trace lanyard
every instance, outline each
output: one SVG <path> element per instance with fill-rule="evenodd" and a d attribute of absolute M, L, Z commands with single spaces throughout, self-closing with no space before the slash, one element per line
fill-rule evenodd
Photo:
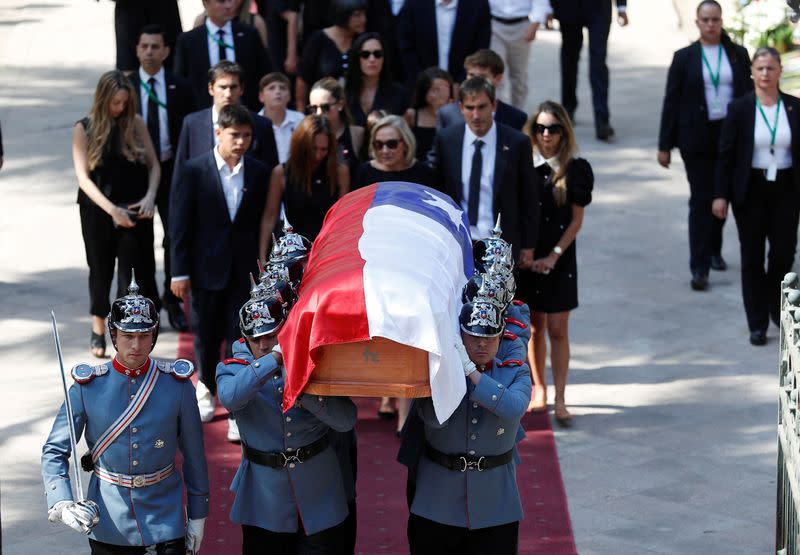
<path fill-rule="evenodd" d="M 235 50 L 234 46 L 227 43 L 222 40 L 218 37 L 211 33 L 211 32 L 206 25 L 207 35 L 219 46 Z"/>
<path fill-rule="evenodd" d="M 765 124 L 767 127 L 771 136 L 770 151 L 774 156 L 774 147 L 778 125 L 781 105 L 781 98 L 779 95 L 778 98 L 775 115 L 773 126 L 771 126 L 764 111 L 760 102 L 756 96 L 756 104 Z"/>
<path fill-rule="evenodd" d="M 167 105 L 159 99 L 155 92 L 145 81 L 141 81 L 141 84 L 144 88 L 150 98 L 154 100 L 157 104 L 167 110 Z"/>
<path fill-rule="evenodd" d="M 701 48 L 701 53 L 703 62 L 708 70 L 710 79 L 717 95 L 720 82 L 721 69 L 722 51 L 723 50 L 721 45 L 719 45 L 718 52 L 717 71 L 715 75 L 711 68 L 710 64 L 707 58 L 705 53 L 705 49 Z"/>

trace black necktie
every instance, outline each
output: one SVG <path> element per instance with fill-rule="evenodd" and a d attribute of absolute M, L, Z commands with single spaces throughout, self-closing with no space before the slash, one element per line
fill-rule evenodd
<path fill-rule="evenodd" d="M 152 140 L 156 156 L 160 159 L 161 152 L 160 139 L 159 105 L 156 99 L 157 97 L 155 82 L 155 78 L 149 77 L 148 84 L 150 88 L 150 94 L 148 95 L 147 114 L 147 127 Z"/>
<path fill-rule="evenodd" d="M 468 215 L 470 225 L 477 225 L 479 202 L 481 176 L 482 170 L 482 158 L 481 149 L 484 144 L 482 140 L 478 139 L 473 142 L 474 147 L 474 151 L 472 159 L 472 164 L 469 182 Z"/>
<path fill-rule="evenodd" d="M 225 35 L 224 30 L 220 29 L 217 32 L 219 52 L 219 60 L 221 61 L 227 59 L 226 46 L 225 47 L 224 37 Z"/>

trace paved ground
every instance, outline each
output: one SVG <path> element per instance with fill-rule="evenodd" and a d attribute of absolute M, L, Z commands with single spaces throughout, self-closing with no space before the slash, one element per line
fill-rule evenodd
<path fill-rule="evenodd" d="M 612 119 L 620 137 L 612 147 L 594 141 L 585 68 L 581 68 L 581 106 L 577 113 L 579 144 L 597 172 L 596 195 L 579 238 L 581 306 L 573 315 L 573 367 L 568 395 L 576 420 L 574 429 L 556 434 L 578 547 L 581 554 L 674 553 L 765 553 L 772 549 L 775 488 L 776 340 L 761 350 L 749 347 L 739 290 L 738 246 L 733 225 L 727 225 L 724 253 L 732 269 L 712 275 L 712 291 L 694 294 L 688 287 L 686 232 L 687 187 L 680 161 L 669 172 L 655 165 L 656 136 L 666 70 L 672 51 L 686 43 L 669 0 L 650 0 L 630 6 L 631 27 L 612 31 L 609 62 L 612 69 Z M 0 229 L 0 479 L 4 549 L 13 554 L 81 552 L 86 541 L 70 531 L 47 523 L 38 463 L 40 447 L 61 397 L 48 320 L 51 306 L 60 317 L 67 364 L 86 359 L 89 330 L 85 268 L 69 149 L 70 126 L 86 112 L 97 76 L 114 62 L 112 2 L 0 0 L 0 108 L 7 162 L 0 173 L 3 207 Z M 558 34 L 542 32 L 534 47 L 530 109 L 541 99 L 558 97 Z M 176 334 L 163 333 L 156 354 L 168 357 L 176 352 Z M 182 2 L 185 19 L 192 18 L 199 3 Z"/>

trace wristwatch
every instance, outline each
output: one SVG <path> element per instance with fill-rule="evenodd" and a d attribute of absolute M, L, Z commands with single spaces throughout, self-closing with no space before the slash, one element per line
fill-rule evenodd
<path fill-rule="evenodd" d="M 553 248 L 553 252 L 559 256 L 561 256 L 563 252 L 563 249 L 557 245 Z"/>

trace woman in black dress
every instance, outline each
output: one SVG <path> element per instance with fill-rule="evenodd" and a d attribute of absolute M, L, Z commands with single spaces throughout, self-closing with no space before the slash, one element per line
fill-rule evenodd
<path fill-rule="evenodd" d="M 430 168 L 414 159 L 414 155 L 416 148 L 415 137 L 402 117 L 394 115 L 389 115 L 379 120 L 373 127 L 369 148 L 370 161 L 362 163 L 357 170 L 351 189 L 357 189 L 377 182 L 394 181 L 403 181 L 415 183 L 430 187 L 434 187 L 434 173 Z"/>
<path fill-rule="evenodd" d="M 351 176 L 354 175 L 360 163 L 359 156 L 364 142 L 365 132 L 363 127 L 352 124 L 352 119 L 345 101 L 344 89 L 340 83 L 331 77 L 322 79 L 314 84 L 310 93 L 306 113 L 321 115 L 327 118 L 330 123 L 337 141 L 340 160 L 348 166 Z"/>
<path fill-rule="evenodd" d="M 448 72 L 437 67 L 430 67 L 423 71 L 418 77 L 412 101 L 412 106 L 405 112 L 405 118 L 415 137 L 417 145 L 415 157 L 419 160 L 426 160 L 427 155 L 431 148 L 436 131 L 436 116 L 439 109 L 452 101 L 453 82 Z"/>
<path fill-rule="evenodd" d="M 384 42 L 379 33 L 369 32 L 361 35 L 354 41 L 350 53 L 351 62 L 346 73 L 345 93 L 350 112 L 356 125 L 366 126 L 368 114 L 376 110 L 384 110 L 390 114 L 402 115 L 408 107 L 409 102 L 407 89 L 391 79 L 390 62 Z"/>
<path fill-rule="evenodd" d="M 124 296 L 134 268 L 142 295 L 151 299 L 160 309 L 160 298 L 156 287 L 153 226 L 154 205 L 160 177 L 160 167 L 144 120 L 136 114 L 137 93 L 122 71 L 113 70 L 105 73 L 99 78 L 90 114 L 74 125 L 72 137 L 73 162 L 79 186 L 78 199 L 82 231 L 89 271 L 90 312 L 92 316 L 91 351 L 96 357 L 104 357 L 106 317 L 110 311 L 109 293 L 116 263 L 118 267 L 117 278 L 117 297 Z"/>
<path fill-rule="evenodd" d="M 533 363 L 535 392 L 531 405 L 534 411 L 546 411 L 546 372 L 547 336 L 550 340 L 552 373 L 555 390 L 555 416 L 559 424 L 568 426 L 572 418 L 565 405 L 565 395 L 570 353 L 568 327 L 569 312 L 578 306 L 576 246 L 575 239 L 582 225 L 585 207 L 590 203 L 594 180 L 592 169 L 587 161 L 576 157 L 577 148 L 569 116 L 560 104 L 547 100 L 540 105 L 536 113 L 527 126 L 534 153 L 534 165 L 541 176 L 539 234 L 535 252 L 540 258 L 534 260 L 531 271 L 520 274 L 517 296 L 530 306 L 532 340 L 528 343 L 529 359 Z"/>
<path fill-rule="evenodd" d="M 265 257 L 271 243 L 271 236 L 283 202 L 286 218 L 293 227 L 295 232 L 313 241 L 319 233 L 326 213 L 337 200 L 348 192 L 350 180 L 348 167 L 338 161 L 332 126 L 326 118 L 318 115 L 311 115 L 302 120 L 292 135 L 289 158 L 286 163 L 275 167 L 271 176 L 265 217 L 262 221 L 260 241 L 260 253 Z"/>
<path fill-rule="evenodd" d="M 308 37 L 302 52 L 301 61 L 295 87 L 295 99 L 298 112 L 305 110 L 308 86 L 325 77 L 343 78 L 350 64 L 349 52 L 354 39 L 366 29 L 366 0 L 333 0 L 331 8 L 334 24 L 324 29 L 315 31 Z"/>

